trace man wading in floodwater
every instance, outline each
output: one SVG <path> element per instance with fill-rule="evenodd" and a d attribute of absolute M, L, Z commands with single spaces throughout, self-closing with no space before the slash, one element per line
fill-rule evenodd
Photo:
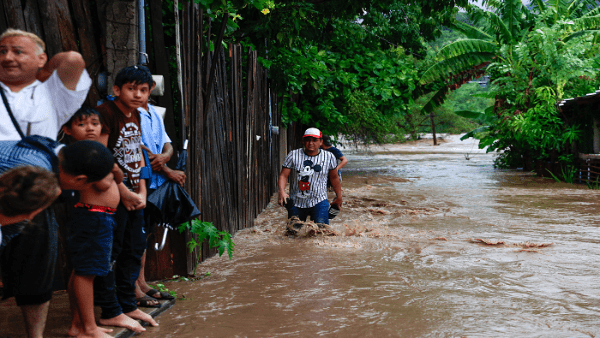
<path fill-rule="evenodd" d="M 308 128 L 305 132 L 303 138 L 303 149 L 297 149 L 290 152 L 285 159 L 278 181 L 279 193 L 278 204 L 288 208 L 288 217 L 297 216 L 302 221 L 306 221 L 308 215 L 316 224 L 329 224 L 329 203 L 327 197 L 327 180 L 329 176 L 333 188 L 336 194 L 336 199 L 331 203 L 341 210 L 342 199 L 341 185 L 337 169 L 337 160 L 333 154 L 320 148 L 323 142 L 322 134 L 318 128 Z M 292 169 L 298 174 L 290 185 L 291 202 L 286 202 L 289 196 L 285 193 L 285 187 Z"/>

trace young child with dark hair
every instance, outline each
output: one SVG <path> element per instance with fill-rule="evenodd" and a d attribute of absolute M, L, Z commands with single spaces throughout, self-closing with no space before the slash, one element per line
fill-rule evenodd
<path fill-rule="evenodd" d="M 116 100 L 106 102 L 96 108 L 100 112 L 105 129 L 100 140 L 106 140 L 108 148 L 112 153 L 119 167 L 124 173 L 124 182 L 118 185 L 121 200 L 116 212 L 116 228 L 114 232 L 113 248 L 111 260 L 115 262 L 114 269 L 105 277 L 95 279 L 95 303 L 102 308 L 99 324 L 114 326 L 125 327 L 135 332 L 142 332 L 146 330 L 135 319 L 147 322 L 154 326 L 159 326 L 151 316 L 137 308 L 135 293 L 135 283 L 140 272 L 141 258 L 146 247 L 146 237 L 144 233 L 143 211 L 146 201 L 146 181 L 140 178 L 141 167 L 145 166 L 141 146 L 140 116 L 137 109 L 146 103 L 154 81 L 148 68 L 141 66 L 130 66 L 119 71 L 115 79 L 113 90 Z"/>
<path fill-rule="evenodd" d="M 69 121 L 62 126 L 62 131 L 65 135 L 66 141 L 65 143 L 69 144 L 79 140 L 87 140 L 100 141 L 100 138 L 103 126 L 100 114 L 98 111 L 88 106 L 84 105 L 71 117 Z M 106 142 L 102 144 L 106 146 Z"/>
<path fill-rule="evenodd" d="M 73 266 L 73 271 L 70 278 L 68 288 L 72 314 L 72 323 L 68 332 L 68 336 L 87 337 L 110 337 L 105 329 L 99 328 L 96 324 L 94 316 L 94 303 L 93 282 L 96 277 L 106 276 L 111 269 L 110 259 L 113 239 L 113 232 L 115 225 L 114 215 L 120 199 L 117 183 L 122 180 L 122 174 L 114 162 L 111 152 L 103 145 L 98 142 L 90 140 L 80 140 L 62 149 L 59 155 L 61 181 L 69 181 L 70 185 L 77 186 L 80 196 L 79 201 L 69 211 L 67 223 L 66 248 L 67 254 Z M 86 135 L 75 134 L 75 140 Z"/>

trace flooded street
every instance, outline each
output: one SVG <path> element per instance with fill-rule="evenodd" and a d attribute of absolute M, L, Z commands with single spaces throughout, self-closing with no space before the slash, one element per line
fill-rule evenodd
<path fill-rule="evenodd" d="M 198 266 L 198 275 L 210 272 L 210 276 L 193 282 L 175 281 L 164 283 L 180 297 L 174 307 L 157 318 L 161 327 L 148 329 L 144 337 L 458 337 L 600 337 L 600 214 L 599 192 L 582 185 L 559 183 L 519 171 L 493 169 L 493 155 L 479 151 L 472 141 L 460 142 L 457 136 L 449 136 L 441 146 L 433 147 L 430 140 L 363 150 L 343 150 L 350 161 L 343 171 L 344 209 L 331 223 L 338 236 L 309 238 L 291 238 L 284 236 L 286 209 L 271 203 L 256 221 L 256 227 L 238 232 L 234 238 L 236 245 L 233 259 L 214 257 Z"/>

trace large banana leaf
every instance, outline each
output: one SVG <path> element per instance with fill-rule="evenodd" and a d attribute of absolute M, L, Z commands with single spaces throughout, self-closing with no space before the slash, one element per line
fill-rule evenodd
<path fill-rule="evenodd" d="M 579 31 L 572 34 L 564 38 L 563 40 L 566 44 L 571 39 L 587 35 L 588 34 L 592 34 L 594 37 L 594 43 L 599 43 L 600 41 L 600 30 L 582 30 L 584 31 Z"/>
<path fill-rule="evenodd" d="M 477 39 L 467 39 L 463 40 L 459 40 L 448 45 L 444 47 L 439 51 L 438 56 L 444 59 L 448 59 L 454 57 L 471 53 L 482 53 L 480 52 L 496 53 L 498 49 L 497 45 L 491 42 L 485 40 Z"/>
<path fill-rule="evenodd" d="M 447 87 L 443 87 L 443 88 L 437 91 L 423 107 L 421 111 L 426 114 L 428 114 L 432 112 L 437 108 L 443 104 L 447 96 L 447 94 L 449 90 Z"/>
<path fill-rule="evenodd" d="M 496 53 L 486 52 L 474 52 L 472 53 L 464 54 L 441 61 L 429 68 L 422 76 L 419 84 L 424 85 L 439 79 L 443 79 L 453 74 L 457 74 L 463 71 L 466 71 L 491 61 L 495 57 Z"/>
<path fill-rule="evenodd" d="M 492 12 L 486 12 L 486 13 L 491 24 L 494 28 L 499 37 L 499 40 L 505 43 L 509 44 L 513 42 L 513 34 L 512 27 L 513 29 L 512 20 L 508 27 L 501 18 L 496 14 Z"/>
<path fill-rule="evenodd" d="M 474 137 L 475 134 L 486 131 L 487 130 L 491 127 L 489 126 L 481 126 L 467 133 L 460 138 L 461 141 L 469 138 Z"/>
<path fill-rule="evenodd" d="M 587 30 L 600 29 L 600 15 L 597 15 L 593 16 L 588 16 L 573 20 L 574 24 L 575 30 Z"/>
<path fill-rule="evenodd" d="M 485 114 L 481 112 L 470 111 L 466 111 L 462 110 L 464 111 L 456 111 L 454 112 L 455 114 L 463 117 L 472 119 L 485 118 L 486 115 Z"/>
<path fill-rule="evenodd" d="M 456 29 L 464 34 L 468 37 L 472 39 L 493 40 L 492 36 L 476 27 L 467 24 L 460 21 L 458 21 L 452 25 L 452 28 Z"/>
<path fill-rule="evenodd" d="M 597 7 L 584 14 L 582 17 L 592 17 L 600 14 L 600 7 Z"/>

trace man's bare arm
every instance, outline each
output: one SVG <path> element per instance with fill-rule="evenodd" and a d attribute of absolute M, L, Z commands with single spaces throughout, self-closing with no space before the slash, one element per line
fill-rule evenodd
<path fill-rule="evenodd" d="M 148 153 L 149 159 L 151 163 L 152 170 L 159 171 L 163 171 L 166 164 L 171 158 L 173 154 L 173 148 L 171 143 L 165 143 L 161 154 L 156 154 Z"/>
<path fill-rule="evenodd" d="M 282 168 L 282 169 L 278 179 L 278 204 L 284 207 L 286 198 L 290 196 L 285 192 L 285 188 L 287 184 L 288 178 L 291 172 L 291 168 L 284 168 L 286 167 Z"/>
<path fill-rule="evenodd" d="M 56 70 L 61 81 L 66 88 L 70 90 L 75 90 L 78 82 L 82 73 L 85 68 L 85 62 L 82 56 L 77 52 L 73 51 L 70 51 L 57 54 L 49 60 L 43 68 L 38 72 L 37 79 L 43 82 Z"/>
<path fill-rule="evenodd" d="M 331 184 L 336 194 L 336 199 L 331 203 L 333 204 L 337 204 L 340 209 L 341 209 L 342 203 L 342 197 L 341 184 L 337 170 L 337 168 L 329 171 L 329 177 L 331 181 Z"/>

